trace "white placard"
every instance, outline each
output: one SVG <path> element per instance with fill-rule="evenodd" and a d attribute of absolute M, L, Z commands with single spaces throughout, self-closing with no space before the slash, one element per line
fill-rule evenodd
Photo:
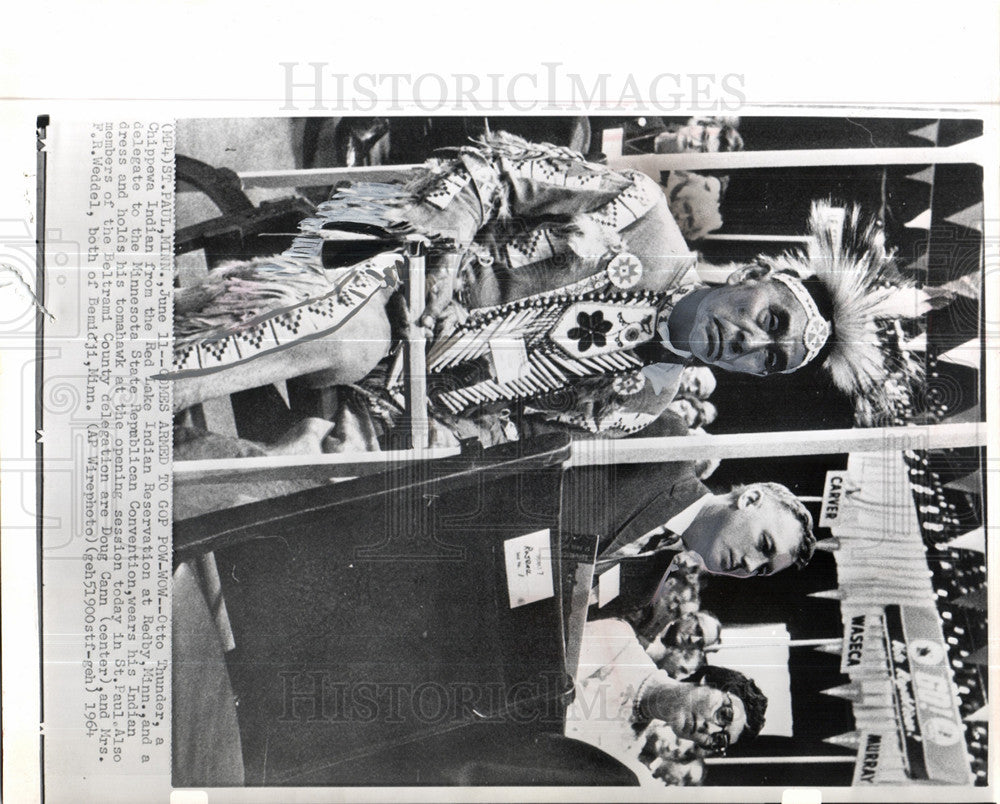
<path fill-rule="evenodd" d="M 820 514 L 818 522 L 819 527 L 834 527 L 852 524 L 856 517 L 856 510 L 851 510 L 846 504 L 848 491 L 854 488 L 847 471 L 829 471 L 826 475 Z"/>
<path fill-rule="evenodd" d="M 510 607 L 513 608 L 549 598 L 554 596 L 553 575 L 549 528 L 504 541 L 505 561 Z"/>
<path fill-rule="evenodd" d="M 531 369 L 524 340 L 520 338 L 499 338 L 491 340 L 489 344 L 495 376 L 499 383 L 506 383 L 520 379 Z"/>

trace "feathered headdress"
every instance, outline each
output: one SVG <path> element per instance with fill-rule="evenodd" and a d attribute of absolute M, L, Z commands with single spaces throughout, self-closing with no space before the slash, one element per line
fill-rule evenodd
<path fill-rule="evenodd" d="M 807 252 L 789 252 L 776 257 L 764 257 L 759 261 L 773 272 L 799 298 L 807 312 L 806 344 L 808 361 L 823 353 L 823 364 L 837 387 L 855 400 L 857 421 L 869 425 L 898 411 L 899 398 L 894 389 L 909 387 L 921 378 L 922 368 L 900 346 L 898 320 L 919 317 L 924 310 L 923 295 L 913 282 L 902 276 L 895 265 L 893 251 L 887 250 L 883 229 L 873 220 L 863 221 L 858 206 L 841 209 L 823 201 L 813 203 L 809 223 L 811 242 Z"/>

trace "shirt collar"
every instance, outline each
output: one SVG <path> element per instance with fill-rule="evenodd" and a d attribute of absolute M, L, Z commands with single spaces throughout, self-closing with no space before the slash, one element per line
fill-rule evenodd
<path fill-rule="evenodd" d="M 679 382 L 678 378 L 683 365 L 672 363 L 653 363 L 645 365 L 641 370 L 642 375 L 651 383 L 655 394 L 659 395 L 666 389 L 672 389 L 671 396 L 675 395 Z"/>
<path fill-rule="evenodd" d="M 666 529 L 682 537 L 682 535 L 693 522 L 704 506 L 712 497 L 711 493 L 707 493 L 677 514 L 665 523 Z"/>

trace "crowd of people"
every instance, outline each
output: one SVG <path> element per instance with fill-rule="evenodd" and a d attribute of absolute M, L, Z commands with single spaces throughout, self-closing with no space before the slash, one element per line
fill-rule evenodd
<path fill-rule="evenodd" d="M 593 743 L 622 761 L 647 783 L 653 779 L 670 786 L 698 786 L 707 779 L 705 758 L 723 755 L 731 744 L 757 736 L 764 724 L 768 699 L 752 679 L 737 671 L 710 663 L 706 659 L 722 639 L 722 625 L 716 616 L 700 607 L 702 564 L 696 554 L 682 553 L 654 603 L 617 618 L 594 618 L 587 623 L 577 678 L 577 697 L 567 716 L 567 735 Z"/>

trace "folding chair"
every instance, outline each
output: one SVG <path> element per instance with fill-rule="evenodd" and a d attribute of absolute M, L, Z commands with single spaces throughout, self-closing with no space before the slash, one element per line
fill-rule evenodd
<path fill-rule="evenodd" d="M 186 254 L 200 249 L 205 251 L 205 261 L 210 268 L 224 261 L 271 253 L 283 247 L 283 241 L 273 237 L 273 232 L 292 233 L 299 220 L 313 211 L 313 205 L 303 198 L 289 197 L 274 201 L 265 201 L 256 207 L 246 195 L 239 176 L 229 169 L 213 167 L 196 159 L 178 154 L 176 158 L 176 175 L 178 184 L 187 185 L 206 196 L 221 211 L 219 216 L 185 226 L 175 233 L 174 255 Z M 292 234 L 286 234 L 284 242 L 291 242 Z"/>

